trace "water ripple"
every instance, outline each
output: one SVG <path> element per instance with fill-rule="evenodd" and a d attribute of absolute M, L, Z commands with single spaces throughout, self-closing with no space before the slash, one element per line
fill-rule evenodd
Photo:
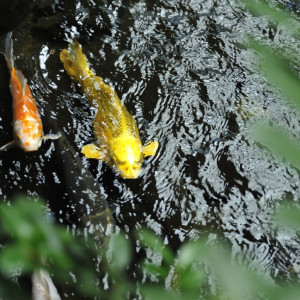
<path fill-rule="evenodd" d="M 291 105 L 285 105 L 280 94 L 273 91 L 259 76 L 255 56 L 252 50 L 240 46 L 245 40 L 245 36 L 251 31 L 257 39 L 282 46 L 293 58 L 299 47 L 299 42 L 289 38 L 283 27 L 273 28 L 264 17 L 254 17 L 240 10 L 235 1 L 192 1 L 174 0 L 169 2 L 132 0 L 124 5 L 122 0 L 96 2 L 95 1 L 60 1 L 60 8 L 52 12 L 55 22 L 48 26 L 41 26 L 44 17 L 36 21 L 29 39 L 23 37 L 27 30 L 14 31 L 16 62 L 24 72 L 35 96 L 47 130 L 51 130 L 54 121 L 67 137 L 69 144 L 78 154 L 82 146 L 93 139 L 92 122 L 94 111 L 90 109 L 84 95 L 65 73 L 57 55 L 72 37 L 77 36 L 94 70 L 116 89 L 120 97 L 137 120 L 143 143 L 155 137 L 160 142 L 159 153 L 156 157 L 145 159 L 142 176 L 134 181 L 125 181 L 115 175 L 105 164 L 79 157 L 96 179 L 101 193 L 107 197 L 114 208 L 117 224 L 129 233 L 143 226 L 147 226 L 163 237 L 175 250 L 184 239 L 196 238 L 212 230 L 218 231 L 231 242 L 233 255 L 244 256 L 271 275 L 289 277 L 292 269 L 299 275 L 299 244 L 296 236 L 282 229 L 276 233 L 270 227 L 269 216 L 273 208 L 288 195 L 296 200 L 300 197 L 299 172 L 277 160 L 267 151 L 259 149 L 247 134 L 247 126 L 241 110 L 255 115 L 249 122 L 255 122 L 259 116 L 272 118 L 289 130 L 294 137 L 300 137 L 300 118 Z M 17 187 L 29 195 L 41 194 L 48 196 L 47 191 L 56 189 L 63 180 L 61 174 L 61 165 L 55 164 L 56 151 L 55 144 L 45 144 L 41 153 L 25 155 L 17 149 L 1 155 L 1 182 L 5 182 L 0 191 L 5 199 L 9 198 Z M 51 203 L 55 202 L 57 194 L 50 198 Z M 1 107 L 1 111 L 7 111 L 7 107 Z M 4 132 L 3 138 L 7 139 L 8 134 Z"/>

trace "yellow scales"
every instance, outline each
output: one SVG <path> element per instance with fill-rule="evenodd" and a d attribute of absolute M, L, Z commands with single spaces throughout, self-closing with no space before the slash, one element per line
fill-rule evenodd
<path fill-rule="evenodd" d="M 158 145 L 157 141 L 152 142 L 143 147 L 140 140 L 138 128 L 134 119 L 120 100 L 114 89 L 105 83 L 101 77 L 95 75 L 90 69 L 86 57 L 82 52 L 81 44 L 74 40 L 69 45 L 69 49 L 63 49 L 60 54 L 60 58 L 64 65 L 65 69 L 72 79 L 80 83 L 83 90 L 91 106 L 97 108 L 97 113 L 93 123 L 94 131 L 95 136 L 100 145 L 92 144 L 85 145 L 82 149 L 82 153 L 89 158 L 101 159 L 113 167 L 124 178 L 137 178 L 140 172 L 143 160 L 145 156 L 155 155 Z"/>

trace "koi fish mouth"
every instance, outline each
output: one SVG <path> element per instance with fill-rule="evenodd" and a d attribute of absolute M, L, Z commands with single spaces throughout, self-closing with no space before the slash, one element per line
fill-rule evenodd
<path fill-rule="evenodd" d="M 129 167 L 125 167 L 127 168 L 118 168 L 118 171 L 121 177 L 125 179 L 134 179 L 138 178 L 141 173 L 141 168 Z"/>
<path fill-rule="evenodd" d="M 42 138 L 32 141 L 27 141 L 22 143 L 20 142 L 19 144 L 22 149 L 27 152 L 34 151 L 38 150 L 41 145 L 42 141 Z"/>

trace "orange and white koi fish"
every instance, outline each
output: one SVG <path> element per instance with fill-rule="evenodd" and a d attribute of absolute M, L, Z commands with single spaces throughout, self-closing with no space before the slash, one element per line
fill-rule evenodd
<path fill-rule="evenodd" d="M 14 140 L 0 148 L 0 151 L 6 150 L 12 146 L 17 145 L 25 151 L 36 151 L 41 145 L 43 139 L 56 139 L 60 137 L 61 133 L 44 135 L 43 132 L 42 122 L 40 116 L 37 106 L 34 100 L 26 79 L 20 70 L 16 70 L 14 66 L 13 51 L 12 45 L 13 43 L 11 34 L 13 33 L 9 32 L 6 38 L 5 51 L 4 55 L 10 72 L 10 90 L 12 95 L 13 119 Z"/>

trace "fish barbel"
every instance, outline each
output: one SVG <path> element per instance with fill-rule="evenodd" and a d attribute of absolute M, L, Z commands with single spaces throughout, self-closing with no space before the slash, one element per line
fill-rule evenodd
<path fill-rule="evenodd" d="M 13 44 L 11 32 L 6 36 L 5 53 L 5 57 L 10 73 L 10 89 L 12 97 L 13 119 L 14 140 L 5 145 L 0 148 L 0 151 L 5 150 L 15 145 L 17 145 L 25 151 L 36 151 L 41 145 L 43 139 L 55 139 L 60 137 L 60 134 L 51 134 L 44 136 L 42 123 L 39 112 L 26 79 L 21 71 L 15 69 L 14 64 L 12 43 Z"/>
<path fill-rule="evenodd" d="M 104 82 L 100 76 L 96 76 L 90 68 L 85 55 L 82 52 L 81 44 L 74 40 L 69 45 L 69 49 L 63 49 L 60 54 L 60 58 L 63 63 L 65 69 L 72 79 L 79 82 L 91 106 L 97 108 L 97 113 L 93 123 L 94 133 L 99 145 L 93 144 L 85 145 L 82 149 L 82 153 L 89 158 L 101 159 L 116 169 L 123 178 L 137 178 L 140 172 L 144 156 L 154 155 L 157 151 L 158 145 L 157 141 L 150 143 L 143 147 L 140 140 L 138 128 L 134 119 L 120 100 L 114 89 Z"/>

